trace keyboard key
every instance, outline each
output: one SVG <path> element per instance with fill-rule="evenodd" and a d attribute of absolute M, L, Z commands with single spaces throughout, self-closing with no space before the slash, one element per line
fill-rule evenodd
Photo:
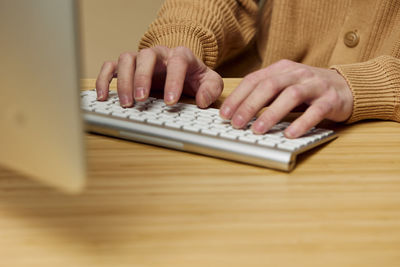
<path fill-rule="evenodd" d="M 177 117 L 179 120 L 189 122 L 193 122 L 195 119 L 195 117 L 182 114 L 179 114 L 181 115 Z"/>
<path fill-rule="evenodd" d="M 221 134 L 220 132 L 220 137 L 228 139 L 235 140 L 237 139 L 237 136 L 235 135 L 233 135 L 228 132 L 229 133 L 223 132 Z"/>
<path fill-rule="evenodd" d="M 162 113 L 158 115 L 159 118 L 165 120 L 174 120 L 178 118 L 179 116 L 176 114 L 170 114 Z"/>
<path fill-rule="evenodd" d="M 218 136 L 219 134 L 219 132 L 211 129 L 201 129 L 201 133 L 212 136 Z"/>
<path fill-rule="evenodd" d="M 292 151 L 296 150 L 296 146 L 294 146 L 288 143 L 279 143 L 281 144 L 277 144 L 277 146 L 278 148 L 287 150 Z"/>
<path fill-rule="evenodd" d="M 210 108 L 208 109 L 203 109 L 202 108 L 201 113 L 204 114 L 212 116 L 219 115 L 219 110 L 217 109 Z"/>
<path fill-rule="evenodd" d="M 147 118 L 146 122 L 150 124 L 162 126 L 165 122 L 162 120 L 151 118 Z"/>
<path fill-rule="evenodd" d="M 83 106 L 82 109 L 86 111 L 94 111 L 94 108 L 87 105 L 88 106 Z"/>
<path fill-rule="evenodd" d="M 212 118 L 202 117 L 197 117 L 196 120 L 198 122 L 209 124 L 213 122 L 213 119 Z"/>
<path fill-rule="evenodd" d="M 241 141 L 248 143 L 256 143 L 256 140 L 252 138 L 251 138 L 248 136 L 240 136 L 237 138 Z"/>
<path fill-rule="evenodd" d="M 96 108 L 94 111 L 97 113 L 107 115 L 111 115 L 111 110 L 100 109 Z"/>
<path fill-rule="evenodd" d="M 196 120 L 197 121 L 193 121 L 193 124 L 197 125 L 202 128 L 208 128 L 210 124 L 210 123 L 205 122 Z"/>
<path fill-rule="evenodd" d="M 165 121 L 165 126 L 176 129 L 181 129 L 183 125 L 174 121 L 167 121 L 166 123 Z"/>
<path fill-rule="evenodd" d="M 147 119 L 141 116 L 135 115 L 129 115 L 128 119 L 129 118 L 131 120 L 139 122 L 145 122 L 146 120 Z"/>
<path fill-rule="evenodd" d="M 200 132 L 201 128 L 201 127 L 196 126 L 192 125 L 183 125 L 182 129 L 192 132 Z"/>
<path fill-rule="evenodd" d="M 223 130 L 227 130 L 230 129 L 230 125 L 224 124 L 212 124 L 212 126 L 211 124 L 212 128 Z"/>
<path fill-rule="evenodd" d="M 129 114 L 128 113 L 120 112 L 112 112 L 112 116 L 113 116 L 121 118 L 128 118 L 129 116 Z"/>
<path fill-rule="evenodd" d="M 235 129 L 233 128 L 229 130 L 229 133 L 236 136 L 242 136 L 246 135 L 245 131 L 243 130 Z"/>
<path fill-rule="evenodd" d="M 263 146 L 270 147 L 272 148 L 277 146 L 280 143 L 274 140 L 258 140 L 257 143 L 258 144 Z"/>

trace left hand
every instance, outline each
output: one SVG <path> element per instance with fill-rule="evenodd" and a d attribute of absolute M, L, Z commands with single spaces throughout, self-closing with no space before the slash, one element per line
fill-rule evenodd
<path fill-rule="evenodd" d="M 234 128 L 243 128 L 264 107 L 269 104 L 268 108 L 262 113 L 252 125 L 251 129 L 257 134 L 264 134 L 296 107 L 302 104 L 306 104 L 310 107 L 283 132 L 287 138 L 296 138 L 301 136 L 324 119 L 329 119 L 338 122 L 347 120 L 352 113 L 353 105 L 353 98 L 352 93 L 345 79 L 336 70 L 313 67 L 287 60 L 281 60 L 265 68 L 247 75 L 235 90 L 227 98 L 221 107 L 220 112 L 221 118 L 230 119 Z"/>

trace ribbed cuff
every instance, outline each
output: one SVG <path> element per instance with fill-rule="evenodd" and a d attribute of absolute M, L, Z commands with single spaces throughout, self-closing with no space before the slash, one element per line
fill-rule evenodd
<path fill-rule="evenodd" d="M 140 49 L 162 45 L 171 48 L 179 46 L 184 46 L 192 50 L 193 53 L 208 66 L 211 68 L 215 68 L 218 56 L 218 47 L 217 42 L 213 34 L 201 28 L 188 25 L 173 25 L 169 24 L 169 25 L 160 26 L 152 28 L 143 36 L 139 45 L 139 49 Z"/>
<path fill-rule="evenodd" d="M 336 69 L 347 81 L 353 94 L 354 101 L 352 114 L 346 123 L 351 123 L 365 119 L 379 119 L 400 121 L 400 60 L 389 56 L 382 56 L 366 62 L 344 65 L 335 65 L 330 67 Z"/>

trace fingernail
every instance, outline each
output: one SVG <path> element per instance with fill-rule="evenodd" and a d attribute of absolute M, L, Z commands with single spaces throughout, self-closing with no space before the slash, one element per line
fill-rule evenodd
<path fill-rule="evenodd" d="M 252 128 L 253 132 L 257 134 L 261 134 L 265 133 L 267 129 L 265 123 L 262 121 L 256 121 L 252 126 Z"/>
<path fill-rule="evenodd" d="M 144 99 L 145 95 L 145 91 L 143 87 L 138 87 L 137 89 L 136 87 L 135 94 L 135 99 L 140 100 Z"/>
<path fill-rule="evenodd" d="M 207 108 L 212 102 L 212 99 L 210 94 L 206 89 L 203 93 L 204 103 L 204 104 Z"/>
<path fill-rule="evenodd" d="M 244 126 L 245 122 L 244 118 L 240 115 L 238 115 L 234 117 L 232 121 L 232 125 L 236 128 L 242 128 Z"/>
<path fill-rule="evenodd" d="M 220 111 L 221 116 L 224 118 L 229 119 L 231 116 L 231 108 L 228 106 L 224 106 Z"/>
<path fill-rule="evenodd" d="M 105 95 L 101 92 L 97 92 L 98 96 L 97 94 L 97 100 L 103 100 L 104 96 Z"/>
<path fill-rule="evenodd" d="M 165 99 L 164 99 L 166 104 L 173 104 L 175 102 L 176 94 L 173 92 L 168 92 L 165 97 Z"/>
<path fill-rule="evenodd" d="M 128 107 L 132 106 L 132 101 L 128 96 L 124 95 L 123 94 L 120 98 L 120 102 L 122 107 Z"/>

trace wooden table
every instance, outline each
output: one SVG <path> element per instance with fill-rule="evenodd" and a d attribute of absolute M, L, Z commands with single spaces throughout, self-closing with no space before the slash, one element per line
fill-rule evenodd
<path fill-rule="evenodd" d="M 340 133 L 338 139 L 301 157 L 294 171 L 287 173 L 181 152 L 89 134 L 87 136 L 89 170 L 88 185 L 83 194 L 74 196 L 62 194 L 4 168 L 0 166 L 0 267 L 29 266 L 262 266 L 400 266 L 400 124 L 392 122 L 370 121 L 349 126 L 326 124 Z M 238 79 L 228 79 L 224 96 L 238 83 Z M 84 86 L 93 86 L 93 80 L 84 81 Z"/>

